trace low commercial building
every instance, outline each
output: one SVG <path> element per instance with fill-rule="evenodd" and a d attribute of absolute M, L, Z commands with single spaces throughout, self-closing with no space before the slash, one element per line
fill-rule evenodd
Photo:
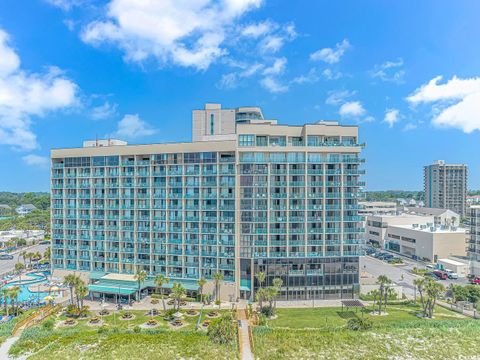
<path fill-rule="evenodd" d="M 466 253 L 466 232 L 465 228 L 438 226 L 430 226 L 424 225 L 412 224 L 410 225 L 391 225 L 387 227 L 386 244 L 387 249 L 412 258 L 417 259 L 434 262 L 441 258 L 446 258 L 450 256 L 457 255 L 464 256 Z"/>
<path fill-rule="evenodd" d="M 434 220 L 434 226 L 440 226 L 442 225 L 447 226 L 458 226 L 460 221 L 460 215 L 452 210 L 446 209 L 435 208 L 421 207 L 406 207 L 406 213 L 413 214 L 421 216 L 433 216 Z"/>
<path fill-rule="evenodd" d="M 366 217 L 365 238 L 366 242 L 384 248 L 386 247 L 386 240 L 387 230 L 390 225 L 409 225 L 413 224 L 422 225 L 433 224 L 433 217 L 412 215 L 408 214 L 401 214 L 399 215 L 371 215 Z"/>
<path fill-rule="evenodd" d="M 37 242 L 43 240 L 45 236 L 45 231 L 41 230 L 11 230 L 7 231 L 0 231 L 0 248 L 6 247 L 8 243 L 12 242 L 15 239 L 25 239 L 29 243 Z"/>

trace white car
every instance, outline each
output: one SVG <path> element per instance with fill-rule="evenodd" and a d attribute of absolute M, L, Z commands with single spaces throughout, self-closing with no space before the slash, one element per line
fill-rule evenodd
<path fill-rule="evenodd" d="M 458 279 L 458 274 L 449 269 L 447 269 L 444 271 L 448 274 L 448 278 L 451 279 Z"/>

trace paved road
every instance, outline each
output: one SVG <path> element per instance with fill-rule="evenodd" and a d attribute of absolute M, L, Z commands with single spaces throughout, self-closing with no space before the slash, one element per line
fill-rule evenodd
<path fill-rule="evenodd" d="M 405 295 L 413 298 L 415 295 L 415 287 L 412 282 L 418 277 L 409 271 L 415 266 L 421 269 L 422 265 L 420 263 L 408 260 L 405 260 L 405 264 L 401 265 L 391 265 L 387 263 L 369 256 L 363 256 L 360 261 L 361 271 L 365 271 L 371 274 L 376 278 L 380 275 L 385 275 L 399 285 L 403 286 Z M 443 285 L 447 286 L 452 283 L 455 284 L 460 284 L 464 285 L 469 283 L 466 279 L 449 280 L 439 280 Z M 401 279 L 403 274 L 403 280 Z"/>
<path fill-rule="evenodd" d="M 18 254 L 22 251 L 20 251 L 12 255 L 14 256 L 14 258 L 10 260 L 0 260 L 0 275 L 8 272 L 14 269 L 15 265 L 19 260 L 20 255 Z M 39 252 L 43 255 L 44 252 L 47 247 L 51 245 L 48 244 L 44 244 L 40 245 L 35 245 L 31 247 L 24 249 L 28 252 Z M 22 257 L 20 260 L 23 261 Z"/>

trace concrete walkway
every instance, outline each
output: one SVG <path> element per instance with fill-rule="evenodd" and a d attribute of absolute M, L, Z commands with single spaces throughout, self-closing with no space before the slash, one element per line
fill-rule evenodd
<path fill-rule="evenodd" d="M 14 358 L 10 357 L 8 353 L 11 347 L 19 338 L 19 336 L 14 336 L 6 339 L 6 340 L 0 347 L 0 359 L 12 359 Z"/>
<path fill-rule="evenodd" d="M 237 313 L 239 324 L 240 350 L 240 354 L 241 360 L 254 360 L 254 358 L 251 346 L 249 332 L 249 325 L 247 317 L 246 310 L 244 309 L 239 309 Z"/>

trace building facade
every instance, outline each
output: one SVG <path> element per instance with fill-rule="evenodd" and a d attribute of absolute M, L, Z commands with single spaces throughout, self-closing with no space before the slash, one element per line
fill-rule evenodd
<path fill-rule="evenodd" d="M 144 269 L 151 277 L 161 273 L 171 279 L 194 287 L 199 277 L 211 281 L 215 273 L 221 273 L 230 297 L 252 298 L 258 285 L 254 274 L 264 270 L 268 286 L 276 276 L 282 278 L 281 299 L 296 299 L 353 297 L 358 291 L 358 265 L 362 246 L 363 218 L 358 215 L 358 201 L 362 196 L 360 145 L 357 126 L 341 126 L 334 122 L 324 122 L 299 126 L 276 125 L 275 121 L 264 120 L 257 108 L 241 108 L 229 111 L 235 114 L 233 128 L 218 123 L 220 106 L 208 104 L 204 110 L 195 110 L 193 114 L 193 142 L 169 144 L 96 146 L 52 150 L 52 260 L 55 271 L 62 273 L 73 271 L 86 274 L 133 274 Z"/>
<path fill-rule="evenodd" d="M 436 160 L 433 165 L 424 166 L 424 180 L 425 202 L 426 207 L 431 208 L 439 208 L 452 210 L 457 213 L 462 217 L 466 216 L 467 180 L 467 166 L 464 164 L 447 164 L 442 160 Z"/>

